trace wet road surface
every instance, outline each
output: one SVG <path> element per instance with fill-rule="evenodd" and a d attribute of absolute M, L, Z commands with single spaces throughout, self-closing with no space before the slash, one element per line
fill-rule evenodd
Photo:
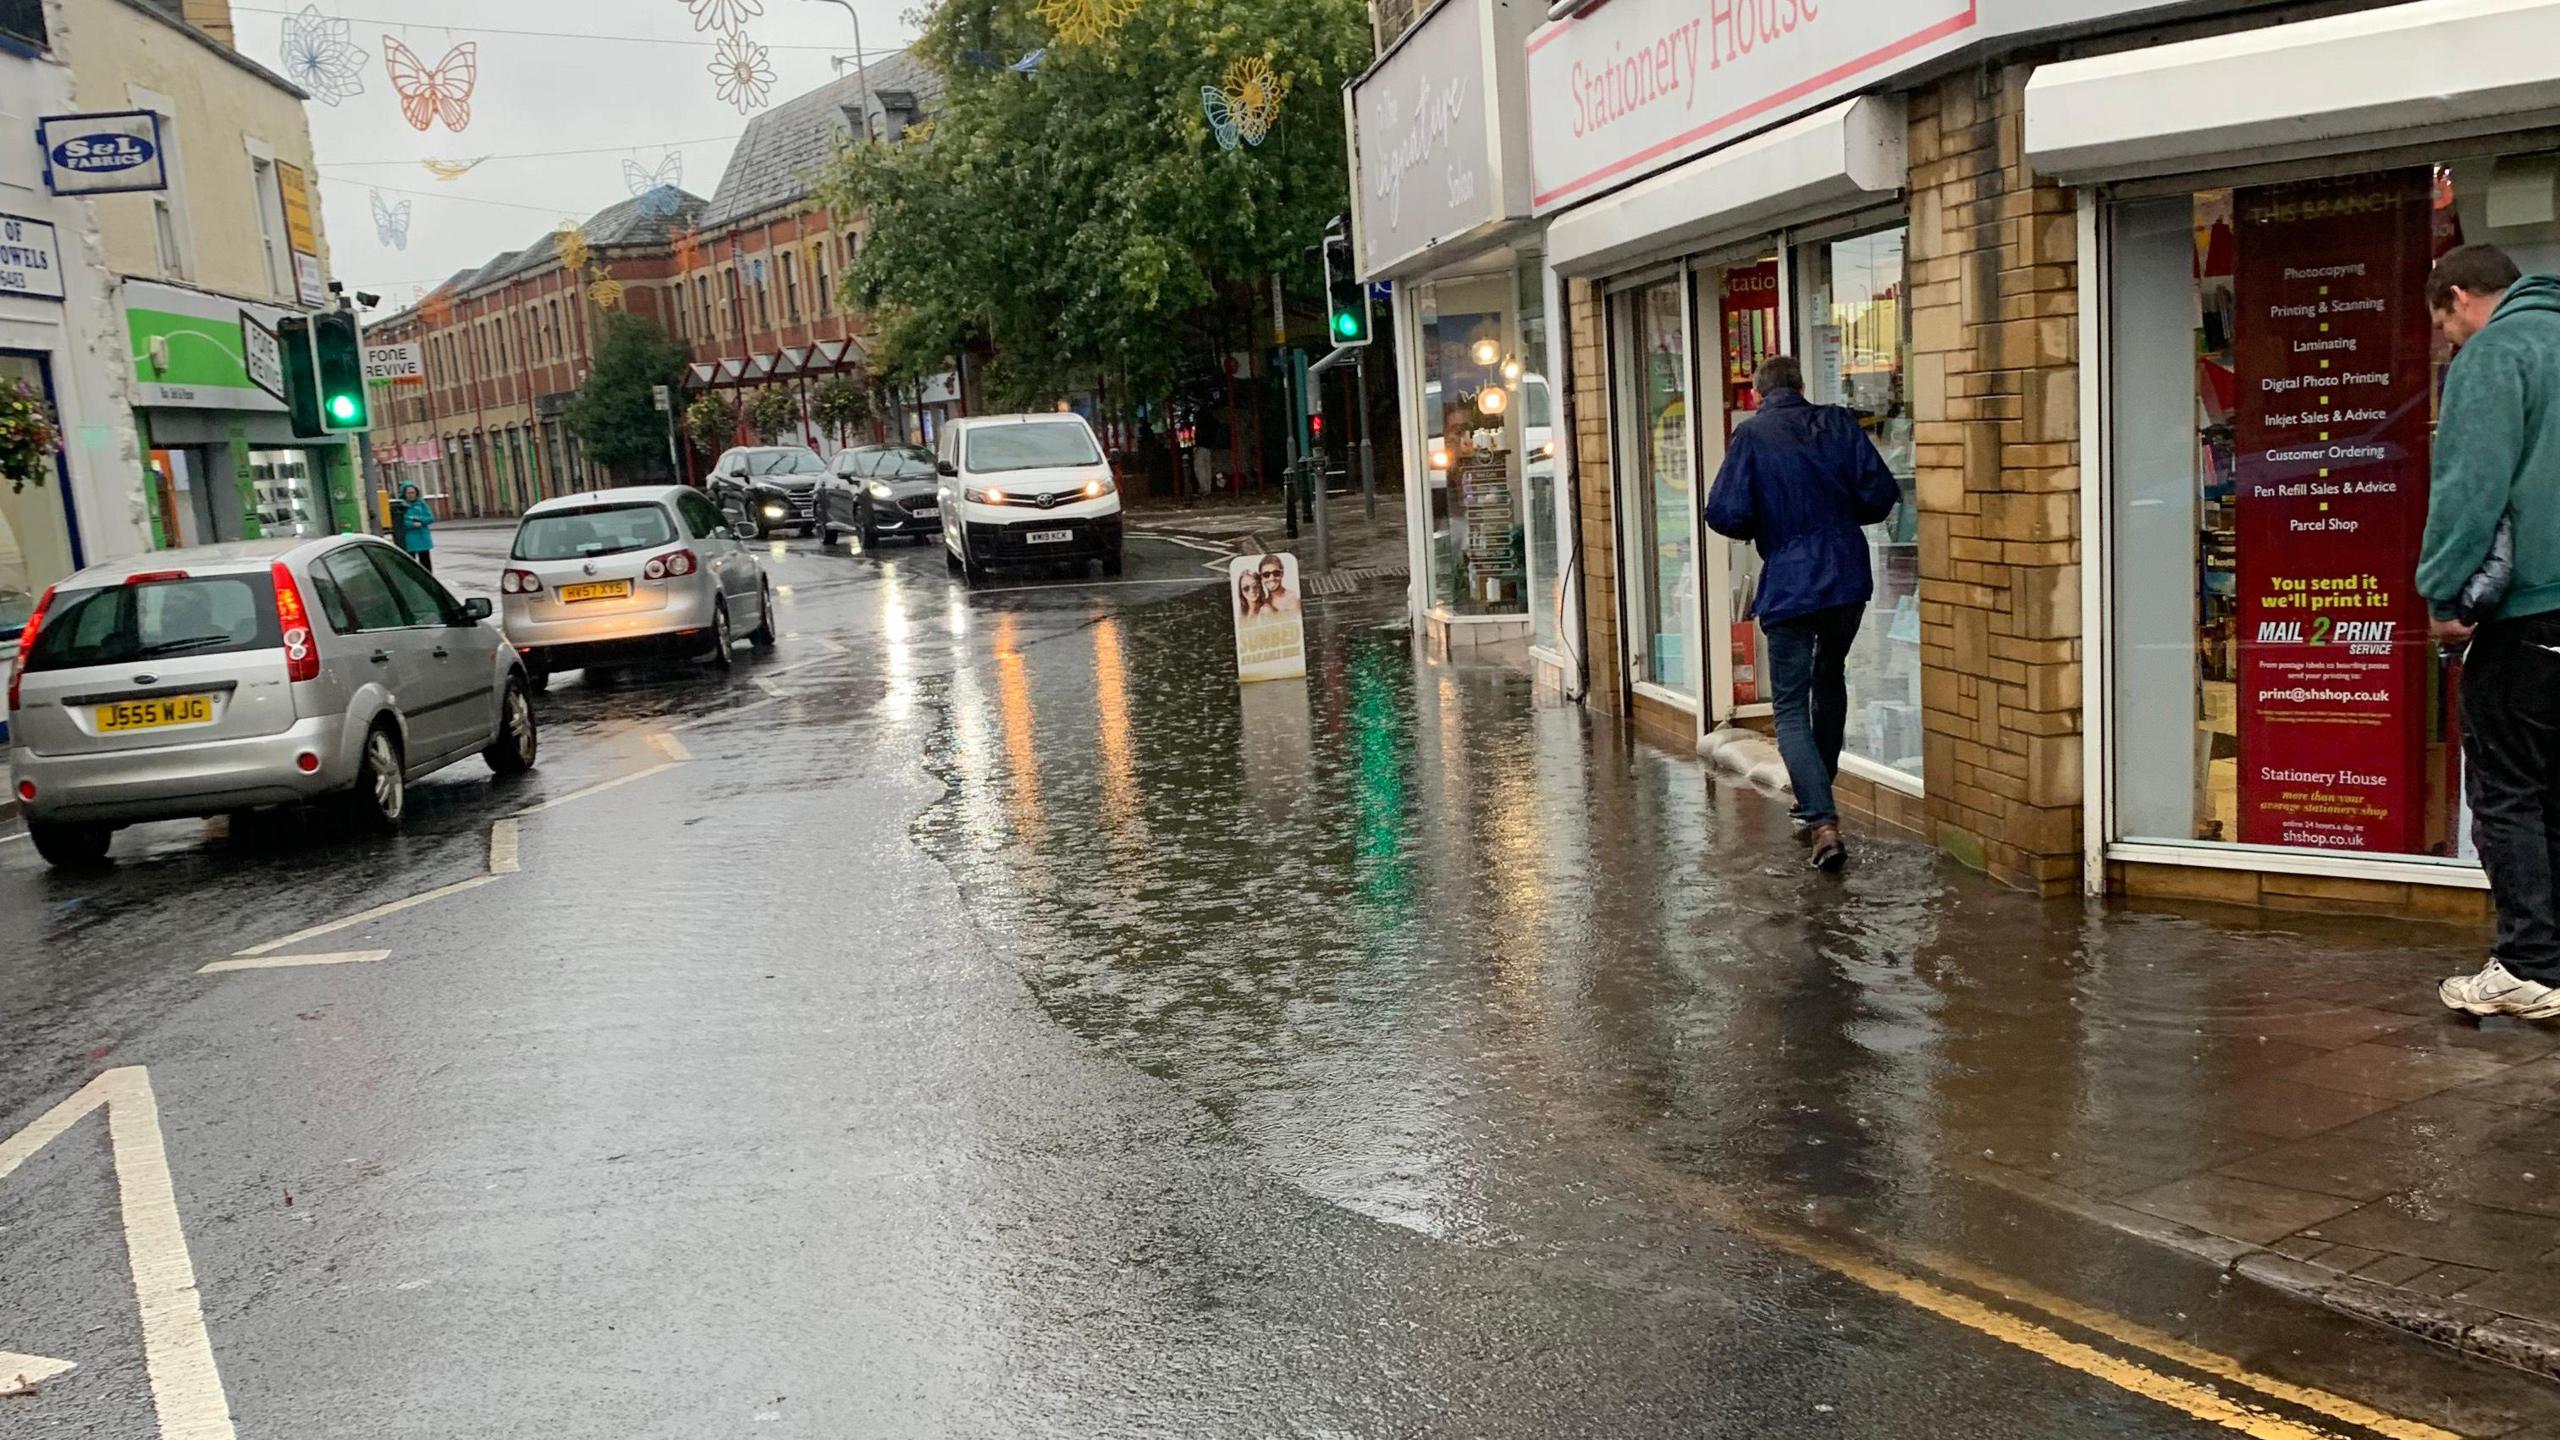
<path fill-rule="evenodd" d="M 1800 874 L 1780 810 L 1677 759 L 1627 747 L 1506 671 L 1418 664 L 1392 593 L 1310 602 L 1310 679 L 1237 691 L 1220 592 L 1192 549 L 1145 541 L 1122 585 L 1032 576 L 965 593 L 930 548 L 858 554 L 767 544 L 785 639 L 726 678 L 683 668 L 552 686 L 540 770 L 510 785 L 470 763 L 418 785 L 408 834 L 374 842 L 284 823 L 241 837 L 193 823 L 128 831 L 108 876 L 54 878 L 20 842 L 0 852 L 0 1352 L 74 1364 L 0 1406 L 0 1436 L 560 1436 L 2560 1435 L 2550 1388 L 2277 1298 L 1960 1178 L 1957 1160 L 2042 1146 L 2058 1165 L 2097 1132 L 2192 1127 L 2144 1035 L 2144 971 L 2291 965 L 2285 945 L 2167 916 L 2084 930 L 2080 911 L 1973 888 L 1946 902 L 1927 855 L 1878 844 L 1839 889 Z M 382 959 L 199 974 L 237 952 L 445 886 L 470 888 L 266 952 Z M 504 534 L 456 530 L 438 556 L 457 589 L 487 594 Z M 2044 1046 L 2084 1092 L 2027 1095 L 1985 1079 Z M 2130 1029 L 2073 1022 L 2108 1001 Z"/>

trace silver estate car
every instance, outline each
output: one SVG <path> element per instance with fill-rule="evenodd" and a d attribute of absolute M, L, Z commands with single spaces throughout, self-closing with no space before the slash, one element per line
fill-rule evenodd
<path fill-rule="evenodd" d="M 11 783 L 38 853 L 57 867 L 102 863 L 116 828 L 127 823 L 228 813 L 330 797 L 366 828 L 389 832 L 403 820 L 408 782 L 476 753 L 504 776 L 532 768 L 539 739 L 519 658 L 490 624 L 488 601 L 463 602 L 391 545 L 366 536 L 239 542 L 163 552 L 84 570 L 45 592 L 23 631 L 8 690 Z"/>
<path fill-rule="evenodd" d="M 734 642 L 742 637 L 763 649 L 776 639 L 769 582 L 733 527 L 703 493 L 682 485 L 608 489 L 541 502 L 524 512 L 498 586 L 504 634 L 522 656 L 533 689 L 540 691 L 557 670 L 595 670 L 652 658 L 706 657 L 724 669 L 732 663 Z"/>

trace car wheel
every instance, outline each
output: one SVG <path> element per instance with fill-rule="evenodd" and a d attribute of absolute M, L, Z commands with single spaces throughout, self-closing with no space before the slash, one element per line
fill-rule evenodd
<path fill-rule="evenodd" d="M 339 797 L 343 813 L 359 828 L 382 835 L 398 831 L 405 816 L 406 794 L 402 755 L 396 735 L 389 723 L 377 723 L 366 737 L 354 786 Z"/>
<path fill-rule="evenodd" d="M 967 550 L 965 542 L 962 557 L 962 567 L 965 583 L 972 588 L 984 583 L 987 577 L 987 568 L 983 561 Z"/>
<path fill-rule="evenodd" d="M 1116 546 L 1104 557 L 1102 564 L 1103 574 L 1107 577 L 1117 578 L 1124 574 L 1125 564 L 1123 548 Z"/>
<path fill-rule="evenodd" d="M 860 521 L 859 536 L 863 551 L 867 553 L 875 550 L 879 547 L 880 539 L 878 532 L 871 526 L 867 510 Z"/>
<path fill-rule="evenodd" d="M 54 868 L 72 871 L 88 871 L 105 867 L 114 827 L 94 824 L 73 824 L 29 821 L 27 834 L 38 855 Z"/>
<path fill-rule="evenodd" d="M 837 534 L 835 528 L 830 524 L 821 524 L 815 529 L 822 548 L 833 548 L 837 542 Z"/>
<path fill-rule="evenodd" d="M 534 768 L 538 752 L 538 732 L 526 684 L 521 680 L 511 678 L 507 683 L 502 703 L 500 731 L 483 755 L 492 771 L 501 776 L 518 776 Z"/>
<path fill-rule="evenodd" d="M 760 621 L 758 626 L 748 637 L 750 643 L 755 649 L 763 650 L 772 648 L 778 637 L 770 584 L 768 580 L 760 585 Z"/>
<path fill-rule="evenodd" d="M 798 527 L 798 534 L 803 538 L 807 538 L 817 533 L 820 527 L 813 524 Z"/>
<path fill-rule="evenodd" d="M 529 662 L 525 666 L 524 677 L 526 688 L 530 694 L 539 694 L 546 692 L 551 680 L 551 673 L 547 665 Z"/>
<path fill-rule="evenodd" d="M 734 635 L 726 601 L 716 601 L 712 630 L 712 650 L 707 658 L 715 668 L 726 671 L 734 666 Z"/>
<path fill-rule="evenodd" d="M 947 540 L 941 546 L 949 573 L 956 576 L 963 573 L 963 566 Z"/>

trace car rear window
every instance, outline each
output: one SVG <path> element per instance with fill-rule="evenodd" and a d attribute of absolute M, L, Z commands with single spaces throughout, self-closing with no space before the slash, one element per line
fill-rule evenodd
<path fill-rule="evenodd" d="M 785 474 L 825 474 L 825 464 L 813 452 L 797 450 L 777 452 L 750 453 L 747 468 L 750 474 L 759 476 Z"/>
<path fill-rule="evenodd" d="M 995 425 L 969 430 L 966 435 L 966 468 L 974 473 L 1094 464 L 1102 459 L 1086 426 L 1074 420 Z"/>
<path fill-rule="evenodd" d="M 270 576 L 261 572 L 129 584 L 58 596 L 27 660 L 30 672 L 125 664 L 178 656 L 200 656 L 278 648 L 281 643 Z"/>
<path fill-rule="evenodd" d="M 546 512 L 526 519 L 518 531 L 512 555 L 517 560 L 546 561 L 584 558 L 653 548 L 673 543 L 677 539 L 673 521 L 663 506 L 651 501 Z"/>

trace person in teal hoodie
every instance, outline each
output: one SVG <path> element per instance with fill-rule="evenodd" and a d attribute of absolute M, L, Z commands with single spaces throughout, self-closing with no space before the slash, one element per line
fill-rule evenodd
<path fill-rule="evenodd" d="M 422 497 L 418 485 L 410 484 L 403 487 L 400 501 L 394 508 L 393 517 L 397 543 L 408 556 L 431 573 L 433 544 L 432 529 L 434 515 L 431 507 Z"/>
<path fill-rule="evenodd" d="M 2427 285 L 2436 323 L 2459 350 L 2446 374 L 2433 448 L 2430 501 L 2416 580 L 2439 644 L 2462 647 L 2461 704 L 2467 793 L 2477 851 L 2491 884 L 2497 917 L 2493 956 L 2481 972 L 2445 979 L 2439 996 L 2448 1007 L 2472 1014 L 2560 1020 L 2560 900 L 2554 897 L 2560 859 L 2560 277 L 2524 275 L 2494 246 L 2460 246 L 2438 260 Z"/>

